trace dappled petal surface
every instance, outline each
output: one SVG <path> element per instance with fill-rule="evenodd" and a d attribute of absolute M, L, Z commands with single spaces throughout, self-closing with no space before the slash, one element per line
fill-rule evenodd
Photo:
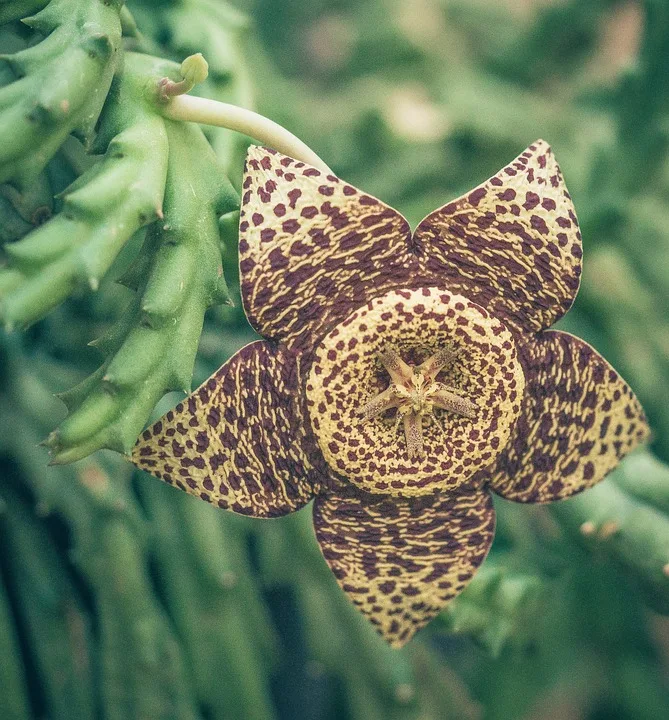
<path fill-rule="evenodd" d="M 317 343 L 332 325 L 369 300 L 395 287 L 408 285 L 416 270 L 416 258 L 409 250 L 410 229 L 405 219 L 393 209 L 333 176 L 268 149 L 251 146 L 247 157 L 240 222 L 240 259 L 241 289 L 245 309 L 252 326 L 263 336 L 284 340 L 289 347 L 306 349 Z"/>
<path fill-rule="evenodd" d="M 578 290 L 581 271 L 581 238 L 573 205 L 550 147 L 544 141 L 537 141 L 495 176 L 472 191 L 427 216 L 416 229 L 413 240 L 427 284 L 437 284 L 433 278 L 439 278 L 439 284 L 476 302 L 511 326 L 523 331 L 538 331 L 550 327 L 570 308 Z"/>
<path fill-rule="evenodd" d="M 301 390 L 302 372 L 298 360 L 286 351 L 274 348 L 267 342 L 259 341 L 244 347 L 187 399 L 145 431 L 133 451 L 132 460 L 136 465 L 161 479 L 222 508 L 257 517 L 272 517 L 286 514 L 305 505 L 320 488 L 321 475 L 317 469 L 323 460 L 310 433 Z"/>
<path fill-rule="evenodd" d="M 549 330 L 519 349 L 526 374 L 526 390 L 522 411 L 505 451 L 501 454 L 491 475 L 490 488 L 508 499 L 523 502 L 547 502 L 564 498 L 579 492 L 599 482 L 629 452 L 649 437 L 649 431 L 642 408 L 629 387 L 604 358 L 585 342 L 566 333 Z"/>
<path fill-rule="evenodd" d="M 451 490 L 466 482 L 476 471 L 491 465 L 508 440 L 512 424 L 520 412 L 524 385 L 523 373 L 512 334 L 499 320 L 468 299 L 436 288 L 423 288 L 419 290 L 401 289 L 372 300 L 334 328 L 316 349 L 307 381 L 306 391 L 313 429 L 326 460 L 335 471 L 368 492 L 415 495 Z M 408 450 L 403 428 L 397 426 L 397 416 L 363 417 L 361 409 L 388 386 L 390 378 L 379 358 L 380 352 L 391 347 L 405 360 L 419 364 L 443 348 L 452 351 L 453 358 L 436 377 L 441 382 L 475 404 L 474 417 L 469 417 L 440 410 L 422 420 L 424 454 L 413 458 Z"/>
<path fill-rule="evenodd" d="M 405 499 L 368 495 L 359 491 L 345 491 L 319 497 L 314 504 L 314 521 L 317 538 L 325 558 L 342 588 L 353 602 L 393 646 L 401 646 L 442 609 L 446 602 L 462 590 L 485 557 L 492 542 L 494 530 L 494 513 L 491 498 L 486 490 L 468 487 L 444 495 Z"/>

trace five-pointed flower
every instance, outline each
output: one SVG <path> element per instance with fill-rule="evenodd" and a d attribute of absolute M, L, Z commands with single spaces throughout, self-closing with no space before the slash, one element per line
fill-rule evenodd
<path fill-rule="evenodd" d="M 571 307 L 580 282 L 582 247 L 574 208 L 550 148 L 539 140 L 487 182 L 427 216 L 412 233 L 406 220 L 393 209 L 335 177 L 268 149 L 252 147 L 247 158 L 240 223 L 241 297 L 251 325 L 265 338 L 241 349 L 185 401 L 144 432 L 133 453 L 133 462 L 157 477 L 222 508 L 257 517 L 275 517 L 294 511 L 312 500 L 315 532 L 324 556 L 341 587 L 390 643 L 399 647 L 462 590 L 486 555 L 495 532 L 491 491 L 513 501 L 542 503 L 568 497 L 600 481 L 624 455 L 649 436 L 642 408 L 622 378 L 585 342 L 562 332 L 546 330 Z"/>

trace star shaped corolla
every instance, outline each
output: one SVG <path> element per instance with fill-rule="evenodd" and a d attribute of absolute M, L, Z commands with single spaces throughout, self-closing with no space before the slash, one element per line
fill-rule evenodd
<path fill-rule="evenodd" d="M 412 233 L 406 220 L 392 208 L 335 177 L 268 149 L 252 146 L 247 157 L 240 223 L 240 273 L 243 304 L 251 325 L 265 338 L 241 349 L 193 394 L 142 434 L 132 461 L 155 476 L 224 509 L 265 519 L 295 511 L 313 499 L 314 526 L 320 547 L 340 586 L 390 643 L 400 647 L 463 589 L 489 551 L 495 529 L 491 492 L 518 502 L 548 502 L 574 495 L 601 480 L 623 456 L 649 436 L 643 411 L 630 389 L 610 365 L 586 343 L 566 333 L 547 330 L 571 307 L 579 286 L 582 250 L 576 215 L 549 145 L 539 140 L 490 180 L 427 216 Z"/>

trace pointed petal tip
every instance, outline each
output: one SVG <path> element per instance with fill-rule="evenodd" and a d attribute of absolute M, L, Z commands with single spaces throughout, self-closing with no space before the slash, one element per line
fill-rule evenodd
<path fill-rule="evenodd" d="M 317 539 L 326 560 L 339 584 L 392 648 L 400 649 L 454 597 L 462 591 L 484 559 L 492 542 L 494 530 L 494 512 L 490 493 L 475 491 L 450 500 L 435 498 L 434 504 L 419 511 L 412 501 L 399 500 L 396 514 L 389 518 L 385 512 L 386 502 L 345 494 L 319 496 L 314 506 L 314 523 Z M 399 560 L 396 541 L 401 538 L 415 560 L 406 566 Z M 370 557 L 379 572 L 370 573 Z M 377 533 L 380 526 L 384 528 L 384 534 Z"/>

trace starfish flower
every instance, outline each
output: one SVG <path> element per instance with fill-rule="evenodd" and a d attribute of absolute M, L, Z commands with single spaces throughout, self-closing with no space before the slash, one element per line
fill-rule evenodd
<path fill-rule="evenodd" d="M 566 498 L 596 483 L 649 434 L 643 411 L 627 384 L 588 344 L 564 332 L 546 330 L 570 308 L 580 284 L 582 246 L 574 208 L 549 145 L 539 140 L 487 182 L 427 216 L 412 233 L 406 220 L 392 208 L 335 177 L 271 150 L 252 146 L 247 157 L 240 224 L 240 273 L 243 304 L 250 323 L 264 339 L 243 347 L 192 395 L 142 434 L 132 461 L 155 476 L 224 509 L 261 518 L 282 516 L 312 501 L 315 532 L 323 554 L 341 588 L 393 646 L 401 646 L 465 586 L 487 554 L 495 532 L 492 493 L 520 503 L 542 503 Z"/>

